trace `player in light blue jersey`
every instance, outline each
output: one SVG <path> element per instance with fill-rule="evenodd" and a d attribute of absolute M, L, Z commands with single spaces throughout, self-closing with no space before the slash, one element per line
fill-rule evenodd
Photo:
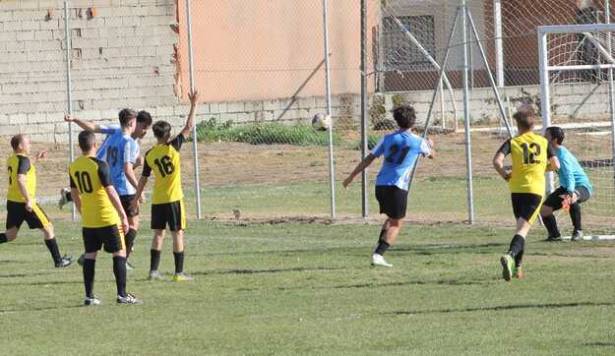
<path fill-rule="evenodd" d="M 561 235 L 557 226 L 557 222 L 553 214 L 554 211 L 568 207 L 570 215 L 574 228 L 572 240 L 577 240 L 582 239 L 583 235 L 581 213 L 581 208 L 580 204 L 590 199 L 593 192 L 593 187 L 587 175 L 578 161 L 575 157 L 567 148 L 562 145 L 565 135 L 563 129 L 559 127 L 548 127 L 545 132 L 545 136 L 556 155 L 560 163 L 560 167 L 558 172 L 560 187 L 550 194 L 543 204 L 541 211 L 541 216 L 548 233 L 547 241 L 557 241 L 561 240 Z"/>
<path fill-rule="evenodd" d="M 399 131 L 384 136 L 368 156 L 360 162 L 350 175 L 343 182 L 344 187 L 348 187 L 356 176 L 364 170 L 377 158 L 383 156 L 383 163 L 376 180 L 376 197 L 380 206 L 380 214 L 387 214 L 387 219 L 383 225 L 376 248 L 372 256 L 372 265 L 376 266 L 393 267 L 385 261 L 383 255 L 390 246 L 394 244 L 401 229 L 406 212 L 409 181 L 411 172 L 419 156 L 426 156 L 432 159 L 434 155 L 432 141 L 428 139 L 423 139 L 411 132 L 416 120 L 415 110 L 410 106 L 405 105 L 397 108 L 393 111 L 393 116 L 399 127 Z"/>

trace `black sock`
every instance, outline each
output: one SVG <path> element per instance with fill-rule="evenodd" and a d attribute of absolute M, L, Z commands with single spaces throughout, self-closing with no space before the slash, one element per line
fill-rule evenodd
<path fill-rule="evenodd" d="M 582 230 L 581 217 L 581 208 L 580 204 L 576 203 L 570 206 L 570 210 L 569 211 L 573 226 L 575 231 L 580 231 Z"/>
<path fill-rule="evenodd" d="M 126 257 L 116 256 L 113 259 L 113 269 L 116 281 L 117 291 L 118 296 L 126 297 Z"/>
<path fill-rule="evenodd" d="M 8 237 L 7 239 L 6 233 L 0 233 L 0 244 L 8 242 Z"/>
<path fill-rule="evenodd" d="M 387 229 L 383 228 L 380 233 L 378 242 L 386 241 L 386 239 Z"/>
<path fill-rule="evenodd" d="M 184 254 L 183 250 L 182 252 L 174 252 L 175 269 L 175 273 L 178 274 L 183 272 Z"/>
<path fill-rule="evenodd" d="M 514 257 L 515 263 L 515 265 L 518 269 L 521 266 L 523 258 L 524 252 L 524 250 L 522 250 Z"/>
<path fill-rule="evenodd" d="M 83 265 L 83 273 L 85 289 L 86 297 L 90 298 L 94 297 L 93 292 L 94 281 L 95 271 L 95 266 L 96 260 L 85 258 Z"/>
<path fill-rule="evenodd" d="M 61 261 L 61 257 L 57 243 L 56 239 L 55 238 L 48 240 L 44 240 L 47 247 L 51 255 L 55 265 L 57 265 L 62 262 Z"/>
<path fill-rule="evenodd" d="M 130 255 L 134 244 L 135 238 L 136 240 L 137 231 L 134 229 L 130 228 L 127 234 L 125 236 L 126 258 L 127 260 Z"/>
<path fill-rule="evenodd" d="M 514 258 L 520 254 L 524 249 L 525 240 L 522 236 L 517 234 L 513 238 L 510 244 L 510 248 L 508 254 L 509 254 Z"/>
<path fill-rule="evenodd" d="M 152 249 L 150 251 L 151 258 L 150 263 L 150 271 L 157 271 L 159 267 L 161 251 Z"/>
<path fill-rule="evenodd" d="M 548 232 L 549 237 L 561 237 L 561 235 L 558 229 L 557 222 L 557 221 L 554 215 L 550 214 L 549 216 L 543 217 L 542 216 L 543 222 Z"/>
<path fill-rule="evenodd" d="M 374 252 L 374 254 L 383 255 L 387 251 L 390 246 L 386 241 L 379 241 L 377 246 Z"/>

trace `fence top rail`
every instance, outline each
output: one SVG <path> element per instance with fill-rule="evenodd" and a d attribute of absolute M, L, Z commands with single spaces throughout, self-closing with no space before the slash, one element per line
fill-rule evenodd
<path fill-rule="evenodd" d="M 572 24 L 573 25 L 554 25 L 538 26 L 538 35 L 549 34 L 575 33 L 594 32 L 600 32 L 615 31 L 615 24 L 580 24 L 576 25 Z"/>

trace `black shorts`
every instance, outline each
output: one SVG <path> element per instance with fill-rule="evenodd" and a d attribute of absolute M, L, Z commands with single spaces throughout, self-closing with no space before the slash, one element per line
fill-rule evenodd
<path fill-rule="evenodd" d="M 183 200 L 161 204 L 152 204 L 151 209 L 151 229 L 158 230 L 164 230 L 168 226 L 170 231 L 177 231 L 184 230 L 186 226 L 186 221 L 185 210 Z"/>
<path fill-rule="evenodd" d="M 104 252 L 113 253 L 125 249 L 124 238 L 117 225 L 96 228 L 92 228 L 82 227 L 82 235 L 86 254 L 87 253 L 91 253 L 99 251 L 104 245 Z"/>
<path fill-rule="evenodd" d="M 528 222 L 533 223 L 538 216 L 542 201 L 543 197 L 539 195 L 535 194 L 527 193 L 512 193 L 511 196 L 513 211 L 516 220 L 517 219 L 522 218 Z"/>
<path fill-rule="evenodd" d="M 26 203 L 7 201 L 7 210 L 6 229 L 15 228 L 13 227 L 20 228 L 24 221 L 26 221 L 30 229 L 41 229 L 50 225 L 50 222 L 46 214 L 38 204 L 32 205 L 32 211 L 26 211 Z"/>
<path fill-rule="evenodd" d="M 123 195 L 119 197 L 123 208 L 128 218 L 134 217 L 139 215 L 139 211 L 138 207 L 134 208 L 135 209 L 131 208 L 132 202 L 136 196 L 137 195 Z"/>
<path fill-rule="evenodd" d="M 385 214 L 392 219 L 403 219 L 406 215 L 407 205 L 408 191 L 400 189 L 396 186 L 376 186 L 376 197 L 379 203 L 381 214 Z"/>
<path fill-rule="evenodd" d="M 548 196 L 543 205 L 550 207 L 554 210 L 558 210 L 562 208 L 563 199 L 560 196 L 568 193 L 568 191 L 562 187 L 559 187 Z M 591 195 L 590 191 L 586 187 L 580 186 L 575 189 L 575 192 L 578 198 L 577 203 L 582 203 L 590 199 Z"/>

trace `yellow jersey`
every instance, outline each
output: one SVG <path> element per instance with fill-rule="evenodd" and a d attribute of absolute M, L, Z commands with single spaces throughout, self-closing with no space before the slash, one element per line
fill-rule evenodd
<path fill-rule="evenodd" d="M 146 153 L 144 165 L 142 173 L 143 177 L 149 177 L 153 169 L 155 180 L 152 199 L 152 204 L 163 204 L 175 202 L 183 199 L 183 195 L 181 177 L 181 160 L 179 151 L 182 145 L 186 140 L 184 136 L 180 134 L 170 142 L 165 144 L 158 144 L 153 147 Z"/>
<path fill-rule="evenodd" d="M 70 186 L 78 190 L 81 201 L 81 209 L 82 223 L 83 227 L 92 228 L 100 228 L 120 224 L 120 218 L 105 189 L 107 186 L 112 186 L 112 182 L 107 163 L 93 157 L 81 156 L 72 163 L 69 168 Z"/>
<path fill-rule="evenodd" d="M 542 136 L 532 132 L 528 132 L 511 139 L 505 142 L 498 151 L 506 155 L 510 154 L 512 161 L 512 168 L 511 177 L 509 181 L 509 186 L 511 193 L 529 193 L 544 196 L 546 187 L 545 173 L 550 160 L 553 155 L 546 139 Z"/>
<path fill-rule="evenodd" d="M 7 200 L 14 202 L 25 203 L 25 199 L 20 190 L 17 179 L 17 175 L 25 175 L 26 179 L 26 188 L 31 199 L 34 199 L 36 195 L 36 169 L 27 156 L 20 154 L 13 154 L 7 159 L 8 178 L 9 184 L 7 196 Z"/>

